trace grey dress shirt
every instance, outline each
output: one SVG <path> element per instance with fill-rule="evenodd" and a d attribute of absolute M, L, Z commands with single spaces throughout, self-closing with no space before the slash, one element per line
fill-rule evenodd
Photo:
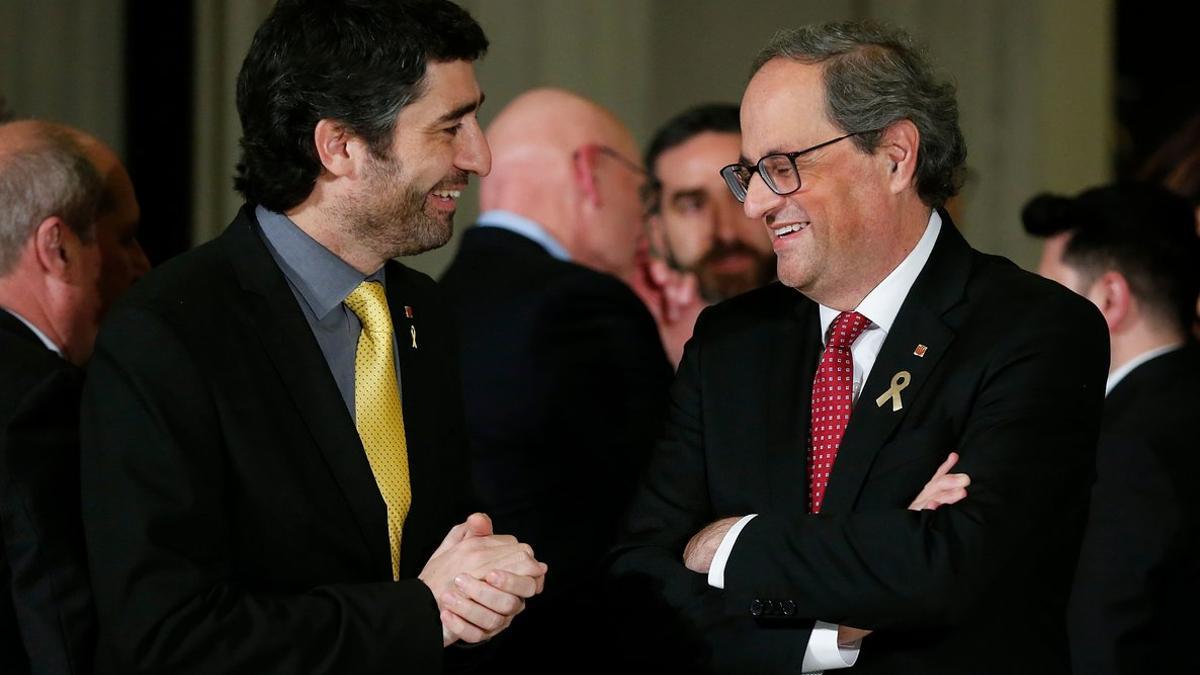
<path fill-rule="evenodd" d="M 283 273 L 321 350 L 351 417 L 355 418 L 355 358 L 361 327 L 359 319 L 344 303 L 345 298 L 364 280 L 377 281 L 386 287 L 385 268 L 381 268 L 369 275 L 364 275 L 341 259 L 307 234 L 285 215 L 257 206 L 254 212 L 260 225 L 260 233 L 271 255 Z M 398 348 L 393 330 L 393 353 L 398 385 L 400 380 Z"/>

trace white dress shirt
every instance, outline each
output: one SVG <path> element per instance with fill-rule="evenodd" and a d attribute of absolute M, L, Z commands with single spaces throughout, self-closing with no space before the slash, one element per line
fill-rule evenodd
<path fill-rule="evenodd" d="M 1116 369 L 1110 372 L 1107 379 L 1105 396 L 1109 395 L 1116 385 L 1139 366 L 1153 359 L 1182 347 L 1182 343 L 1173 343 L 1149 350 L 1135 357 Z"/>
<path fill-rule="evenodd" d="M 853 368 L 852 400 L 856 402 L 887 336 L 913 284 L 928 260 L 941 229 L 942 222 L 937 212 L 933 210 L 924 233 L 914 248 L 887 277 L 868 293 L 854 310 L 872 322 L 851 345 Z M 844 648 L 837 643 L 837 625 L 817 620 L 807 645 L 802 667 L 804 673 L 817 673 L 824 670 L 850 667 L 857 661 L 859 646 Z M 708 576 L 708 585 L 723 589 L 725 585 L 725 568 L 737 538 L 744 527 L 757 514 L 751 514 L 742 518 L 729 530 L 716 551 Z M 826 340 L 831 324 L 840 311 L 819 304 L 822 343 Z"/>
<path fill-rule="evenodd" d="M 12 309 L 5 308 L 3 309 L 17 319 L 33 332 L 47 348 L 60 356 L 65 358 L 61 349 L 41 330 L 35 325 L 29 321 Z"/>

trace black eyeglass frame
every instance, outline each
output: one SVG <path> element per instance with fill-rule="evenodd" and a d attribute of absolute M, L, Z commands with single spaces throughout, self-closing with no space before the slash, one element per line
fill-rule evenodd
<path fill-rule="evenodd" d="M 799 157 L 852 137 L 880 130 L 875 129 L 848 133 L 799 151 L 784 153 L 774 153 L 763 156 L 752 167 L 739 162 L 722 167 L 720 174 L 733 195 L 740 203 L 744 203 L 748 192 L 750 182 L 756 172 L 762 178 L 765 185 L 777 195 L 785 196 L 800 190 L 801 184 L 795 160 Z M 786 190 L 781 190 L 763 169 L 765 161 L 782 156 L 787 159 L 796 178 L 796 187 Z M 738 173 L 739 169 L 748 171 L 744 185 Z"/>

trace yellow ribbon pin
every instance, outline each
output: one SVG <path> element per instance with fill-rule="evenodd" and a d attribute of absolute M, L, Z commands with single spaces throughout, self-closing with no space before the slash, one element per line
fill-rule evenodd
<path fill-rule="evenodd" d="M 900 371 L 893 376 L 890 388 L 876 399 L 877 407 L 882 407 L 889 398 L 892 399 L 892 412 L 900 411 L 903 407 L 900 392 L 908 386 L 912 375 L 907 371 Z"/>

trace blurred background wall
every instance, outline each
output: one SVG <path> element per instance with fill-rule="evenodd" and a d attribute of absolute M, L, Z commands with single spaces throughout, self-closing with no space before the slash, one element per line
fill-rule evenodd
<path fill-rule="evenodd" d="M 484 123 L 519 92 L 540 84 L 566 87 L 601 101 L 624 119 L 642 144 L 666 117 L 700 101 L 739 100 L 752 57 L 776 29 L 818 20 L 879 18 L 901 25 L 925 44 L 940 69 L 958 84 L 961 118 L 969 149 L 970 179 L 957 208 L 965 234 L 977 248 L 1006 255 L 1027 266 L 1035 261 L 1036 244 L 1020 234 L 1019 207 L 1041 190 L 1074 191 L 1127 173 L 1200 103 L 1200 96 L 1186 74 L 1163 66 L 1189 61 L 1187 24 L 1157 15 L 1152 23 L 1130 0 L 509 0 L 461 0 L 486 30 L 493 46 L 477 71 L 489 99 L 481 115 Z M 16 114 L 61 120 L 88 130 L 111 143 L 127 160 L 143 205 L 145 244 L 156 262 L 220 233 L 241 203 L 230 185 L 240 131 L 234 105 L 235 77 L 254 30 L 273 4 L 271 0 L 1 0 L 0 5 L 0 92 Z M 449 246 L 408 261 L 435 276 L 452 256 L 458 237 Z M 460 232 L 477 214 L 475 190 L 468 192 L 456 221 Z"/>

